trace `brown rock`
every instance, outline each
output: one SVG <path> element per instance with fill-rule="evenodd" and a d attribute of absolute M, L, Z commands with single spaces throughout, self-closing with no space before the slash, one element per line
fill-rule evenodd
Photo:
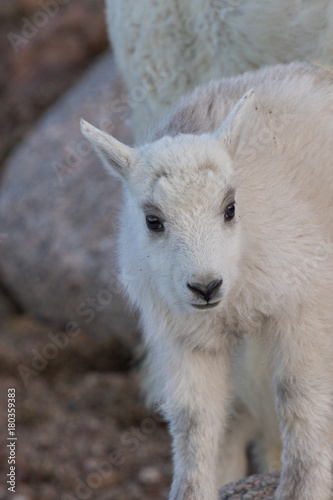
<path fill-rule="evenodd" d="M 1 55 L 0 66 L 0 163 L 9 151 L 41 114 L 59 95 L 76 81 L 97 54 L 107 47 L 107 40 L 104 16 L 104 0 L 0 0 L 0 51 Z"/>
<path fill-rule="evenodd" d="M 245 478 L 235 483 L 230 483 L 222 488 L 220 491 L 220 500 L 273 500 L 274 494 L 278 484 L 279 478 L 279 474 L 275 473 L 274 474 L 260 475 L 256 475 Z"/>
<path fill-rule="evenodd" d="M 88 143 L 81 135 L 78 118 L 82 117 L 128 142 L 132 134 L 123 122 L 128 113 L 126 106 L 119 107 L 119 99 L 125 96 L 122 84 L 116 74 L 111 56 L 107 55 L 97 62 L 81 82 L 52 109 L 45 116 L 8 161 L 0 192 L 0 234 L 6 234 L 1 243 L 0 276 L 24 309 L 42 318 L 67 324 L 69 329 L 74 321 L 98 338 L 112 336 L 119 339 L 119 347 L 131 345 L 136 331 L 136 323 L 126 309 L 116 277 L 115 249 L 116 243 L 116 220 L 121 197 L 120 185 L 115 179 L 107 175 Z"/>

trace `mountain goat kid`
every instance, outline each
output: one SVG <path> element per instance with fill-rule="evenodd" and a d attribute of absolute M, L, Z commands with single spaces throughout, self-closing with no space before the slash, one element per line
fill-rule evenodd
<path fill-rule="evenodd" d="M 332 500 L 332 454 L 330 439 L 332 409 L 333 325 L 333 75 L 312 65 L 294 63 L 264 69 L 235 78 L 222 80 L 196 90 L 181 101 L 152 134 L 148 143 L 136 148 L 129 147 L 83 121 L 82 129 L 109 170 L 123 181 L 124 204 L 120 218 L 119 257 L 122 281 L 133 304 L 139 308 L 148 355 L 154 397 L 169 422 L 173 440 L 174 474 L 170 500 L 217 500 L 217 469 L 220 439 L 225 431 L 232 397 L 240 398 L 259 422 L 268 413 L 267 404 L 274 413 L 274 399 L 283 444 L 281 480 L 275 498 L 279 500 Z M 254 346 L 258 351 L 254 368 L 248 361 L 248 354 Z M 266 384 L 269 394 L 260 394 L 260 388 Z"/>

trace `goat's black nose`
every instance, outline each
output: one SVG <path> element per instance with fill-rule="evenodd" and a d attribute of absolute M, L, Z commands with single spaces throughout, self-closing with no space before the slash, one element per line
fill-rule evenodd
<path fill-rule="evenodd" d="M 207 286 L 199 283 L 187 283 L 187 286 L 190 290 L 198 295 L 208 302 L 219 289 L 221 287 L 222 283 L 222 279 L 218 280 L 214 280 L 210 282 Z"/>

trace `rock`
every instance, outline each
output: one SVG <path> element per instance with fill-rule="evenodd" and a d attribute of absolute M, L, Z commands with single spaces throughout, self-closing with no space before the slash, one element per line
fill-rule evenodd
<path fill-rule="evenodd" d="M 275 474 L 259 475 L 255 475 L 242 479 L 235 483 L 229 483 L 220 490 L 220 495 L 219 500 L 273 500 L 274 493 L 277 487 L 279 479 L 279 473 L 273 473 Z"/>
<path fill-rule="evenodd" d="M 104 0 L 1 0 L 0 5 L 0 122 L 0 163 L 46 108 L 63 92 L 75 83 L 96 56 L 106 48 L 107 44 L 104 10 Z"/>
<path fill-rule="evenodd" d="M 147 485 L 160 482 L 161 480 L 161 474 L 159 470 L 155 467 L 149 466 L 144 468 L 139 472 L 138 477 L 139 482 L 144 485 Z"/>
<path fill-rule="evenodd" d="M 120 184 L 112 177 L 107 175 L 89 144 L 80 133 L 79 122 L 80 116 L 127 142 L 131 142 L 131 132 L 124 122 L 129 112 L 125 105 L 119 106 L 119 99 L 126 95 L 121 81 L 116 74 L 112 57 L 108 54 L 97 61 L 81 82 L 66 95 L 45 115 L 32 132 L 14 153 L 7 163 L 0 191 L 0 233 L 7 236 L 1 240 L 0 267 L 0 277 L 24 309 L 38 317 L 64 324 L 70 331 L 75 321 L 86 331 L 100 339 L 112 336 L 123 346 L 131 346 L 137 330 L 136 322 L 126 307 L 116 277 L 116 220 L 121 198 Z"/>

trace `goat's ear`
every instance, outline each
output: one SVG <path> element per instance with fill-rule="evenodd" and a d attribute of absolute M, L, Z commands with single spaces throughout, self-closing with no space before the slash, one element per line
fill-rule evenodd
<path fill-rule="evenodd" d="M 135 161 L 136 155 L 135 150 L 130 147 L 123 144 L 105 132 L 98 129 L 81 118 L 81 130 L 83 134 L 90 142 L 108 171 L 124 179 L 128 178 L 131 168 Z"/>
<path fill-rule="evenodd" d="M 231 112 L 213 136 L 221 142 L 227 150 L 231 156 L 234 156 L 242 143 L 249 135 L 251 131 L 251 126 L 256 118 L 255 113 L 257 109 L 255 91 L 251 89 L 239 100 Z"/>

